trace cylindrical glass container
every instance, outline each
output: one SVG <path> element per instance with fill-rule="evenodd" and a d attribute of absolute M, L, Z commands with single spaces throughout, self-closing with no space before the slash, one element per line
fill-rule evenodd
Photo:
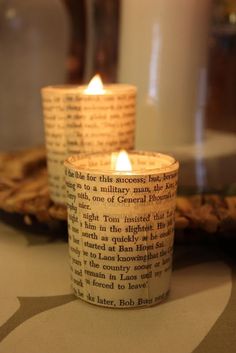
<path fill-rule="evenodd" d="M 46 150 L 47 148 L 47 160 L 49 179 L 49 187 L 51 199 L 56 203 L 65 204 L 64 164 L 64 160 L 71 154 L 78 153 L 105 152 L 123 149 L 129 150 L 134 148 L 135 128 L 136 92 L 136 87 L 131 85 L 118 84 L 114 85 L 104 85 L 103 91 L 90 93 L 86 91 L 87 86 L 64 85 L 49 86 L 42 89 L 42 98 L 44 115 Z"/>
<path fill-rule="evenodd" d="M 233 86 L 236 77 L 234 67 L 234 40 L 236 24 L 236 13 L 233 1 L 189 0 L 154 0 L 140 1 L 130 0 L 121 2 L 120 37 L 118 76 L 120 81 L 127 81 L 137 85 L 138 89 L 137 112 L 137 124 L 136 147 L 155 151 L 174 152 L 181 164 L 179 182 L 180 192 L 197 193 L 201 192 L 224 191 L 236 180 L 236 170 L 234 166 L 236 159 L 236 143 L 234 111 L 235 105 Z M 213 22 L 211 16 L 215 14 Z"/>
<path fill-rule="evenodd" d="M 133 152 L 129 154 L 132 170 L 126 171 L 116 171 L 121 169 L 115 167 L 118 154 L 99 154 L 75 156 L 69 157 L 65 163 L 66 169 L 66 179 L 68 214 L 69 240 L 72 286 L 76 295 L 82 299 L 93 304 L 115 308 L 128 308 L 155 304 L 165 299 L 169 291 L 171 274 L 175 209 L 175 201 L 177 185 L 178 165 L 174 158 L 163 154 L 143 152 Z"/>
<path fill-rule="evenodd" d="M 137 148 L 153 150 L 167 149 L 188 144 L 202 141 L 203 135 L 205 97 L 206 89 L 206 75 L 207 53 L 206 48 L 208 33 L 209 0 L 144 0 L 138 1 L 130 0 L 121 2 L 120 43 L 118 77 L 120 82 L 131 82 L 138 86 L 139 98 L 137 108 L 137 134 L 136 138 Z"/>

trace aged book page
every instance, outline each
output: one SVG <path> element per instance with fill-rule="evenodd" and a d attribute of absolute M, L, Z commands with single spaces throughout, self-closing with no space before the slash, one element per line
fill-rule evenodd
<path fill-rule="evenodd" d="M 47 87 L 42 90 L 45 129 L 50 195 L 53 201 L 60 204 L 66 204 L 64 173 L 64 160 L 70 155 L 75 153 L 116 151 L 122 149 L 130 150 L 134 148 L 135 128 L 135 110 L 136 88 L 129 85 L 108 85 L 107 94 L 95 95 L 85 94 L 82 85 L 79 89 L 72 86 L 63 86 Z"/>
<path fill-rule="evenodd" d="M 76 165 L 76 156 L 73 164 L 73 156 L 66 164 L 66 179 L 68 210 L 69 243 L 71 266 L 72 286 L 77 296 L 94 304 L 122 308 L 157 304 L 168 295 L 171 273 L 174 229 L 175 199 L 177 184 L 177 165 L 168 171 L 143 175 L 135 174 L 110 174 L 98 172 L 81 172 L 82 161 L 78 169 L 71 164 Z M 84 160 L 84 167 L 102 168 L 106 169 L 107 161 L 97 156 L 96 160 Z"/>
<path fill-rule="evenodd" d="M 115 92 L 112 91 L 113 84 L 109 85 L 110 89 L 107 94 L 99 95 L 95 95 L 83 94 L 79 91 L 72 91 L 67 93 L 65 97 L 66 119 L 66 130 L 67 154 L 97 152 L 116 151 L 122 149 L 130 150 L 134 148 L 135 128 L 135 117 L 136 91 L 135 87 L 127 85 L 117 85 Z"/>
<path fill-rule="evenodd" d="M 64 161 L 67 156 L 65 128 L 65 108 L 63 91 L 61 90 L 50 88 L 46 88 L 42 90 L 43 106 L 44 119 L 45 137 L 47 156 L 47 162 L 50 196 L 52 200 L 58 203 L 64 203 L 64 202 L 66 196 L 64 178 Z"/>

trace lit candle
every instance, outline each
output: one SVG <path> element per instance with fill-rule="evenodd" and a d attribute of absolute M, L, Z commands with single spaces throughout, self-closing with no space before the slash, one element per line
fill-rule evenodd
<path fill-rule="evenodd" d="M 118 156 L 115 156 L 115 170 L 118 171 L 122 171 L 127 172 L 132 171 L 132 166 L 130 160 L 126 151 L 123 150 L 119 152 Z"/>
<path fill-rule="evenodd" d="M 95 152 L 105 152 L 117 150 L 124 148 L 130 151 L 134 146 L 135 120 L 135 110 L 136 88 L 130 85 L 118 84 L 103 85 L 100 77 L 97 74 L 91 81 L 88 86 L 53 86 L 42 88 L 42 94 L 44 113 L 45 131 L 49 180 L 50 194 L 52 200 L 57 203 L 64 204 L 65 200 L 64 168 L 63 164 L 66 157 L 74 153 Z"/>
<path fill-rule="evenodd" d="M 87 94 L 92 94 L 90 95 L 97 94 L 104 94 L 105 92 L 103 84 L 101 79 L 99 75 L 95 75 L 91 80 L 87 88 L 84 89 L 84 92 Z"/>
<path fill-rule="evenodd" d="M 119 155 L 115 153 L 86 154 L 79 156 L 71 156 L 65 161 L 68 212 L 69 248 L 70 253 L 72 286 L 76 295 L 84 300 L 98 305 L 116 308 L 123 308 L 153 305 L 165 299 L 168 294 L 170 283 L 173 245 L 175 202 L 177 183 L 178 164 L 173 157 L 157 153 L 141 152 L 131 152 L 127 155 L 124 151 Z"/>
<path fill-rule="evenodd" d="M 134 148 L 135 116 L 135 109 L 136 89 L 134 86 L 123 84 L 117 84 L 103 85 L 100 77 L 97 74 L 90 82 L 87 87 L 81 86 L 72 92 L 68 91 L 66 98 L 67 124 L 67 148 L 70 153 L 93 152 L 108 152 L 124 148 L 128 150 Z"/>

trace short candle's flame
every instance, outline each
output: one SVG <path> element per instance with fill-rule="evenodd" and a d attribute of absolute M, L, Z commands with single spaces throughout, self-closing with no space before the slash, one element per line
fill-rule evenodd
<path fill-rule="evenodd" d="M 126 151 L 122 150 L 123 151 L 120 151 L 116 160 L 115 169 L 117 171 L 132 171 L 132 165 L 128 155 Z"/>
<path fill-rule="evenodd" d="M 104 90 L 103 83 L 100 76 L 97 74 L 92 78 L 87 87 L 84 91 L 87 94 L 95 95 L 96 94 L 104 94 L 105 91 Z"/>

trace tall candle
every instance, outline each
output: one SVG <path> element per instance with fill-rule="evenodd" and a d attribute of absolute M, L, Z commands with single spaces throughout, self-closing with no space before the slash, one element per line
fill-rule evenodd
<path fill-rule="evenodd" d="M 79 298 L 97 305 L 119 308 L 153 305 L 165 299 L 169 291 L 172 259 L 174 226 L 175 202 L 177 180 L 178 164 L 173 157 L 156 153 L 132 152 L 123 161 L 115 154 L 99 154 L 75 156 L 69 157 L 65 163 L 66 169 L 66 178 L 68 213 L 69 245 L 72 285 L 75 293 Z"/>
<path fill-rule="evenodd" d="M 208 17 L 210 0 L 129 0 L 122 1 L 121 20 L 121 30 L 119 68 L 119 82 L 128 81 L 138 86 L 139 90 L 137 109 L 137 132 L 136 147 L 141 149 L 157 150 L 161 148 L 170 149 L 174 146 L 201 141 L 203 134 L 205 100 L 206 86 L 206 49 L 208 34 Z"/>
<path fill-rule="evenodd" d="M 130 85 L 120 84 L 103 85 L 99 77 L 95 77 L 89 86 L 55 86 L 47 87 L 42 89 L 47 154 L 50 194 L 52 200 L 57 203 L 64 204 L 65 200 L 64 169 L 63 162 L 68 155 L 75 153 L 110 151 L 117 150 L 124 148 L 128 150 L 134 148 L 135 116 L 135 110 L 136 88 Z"/>

